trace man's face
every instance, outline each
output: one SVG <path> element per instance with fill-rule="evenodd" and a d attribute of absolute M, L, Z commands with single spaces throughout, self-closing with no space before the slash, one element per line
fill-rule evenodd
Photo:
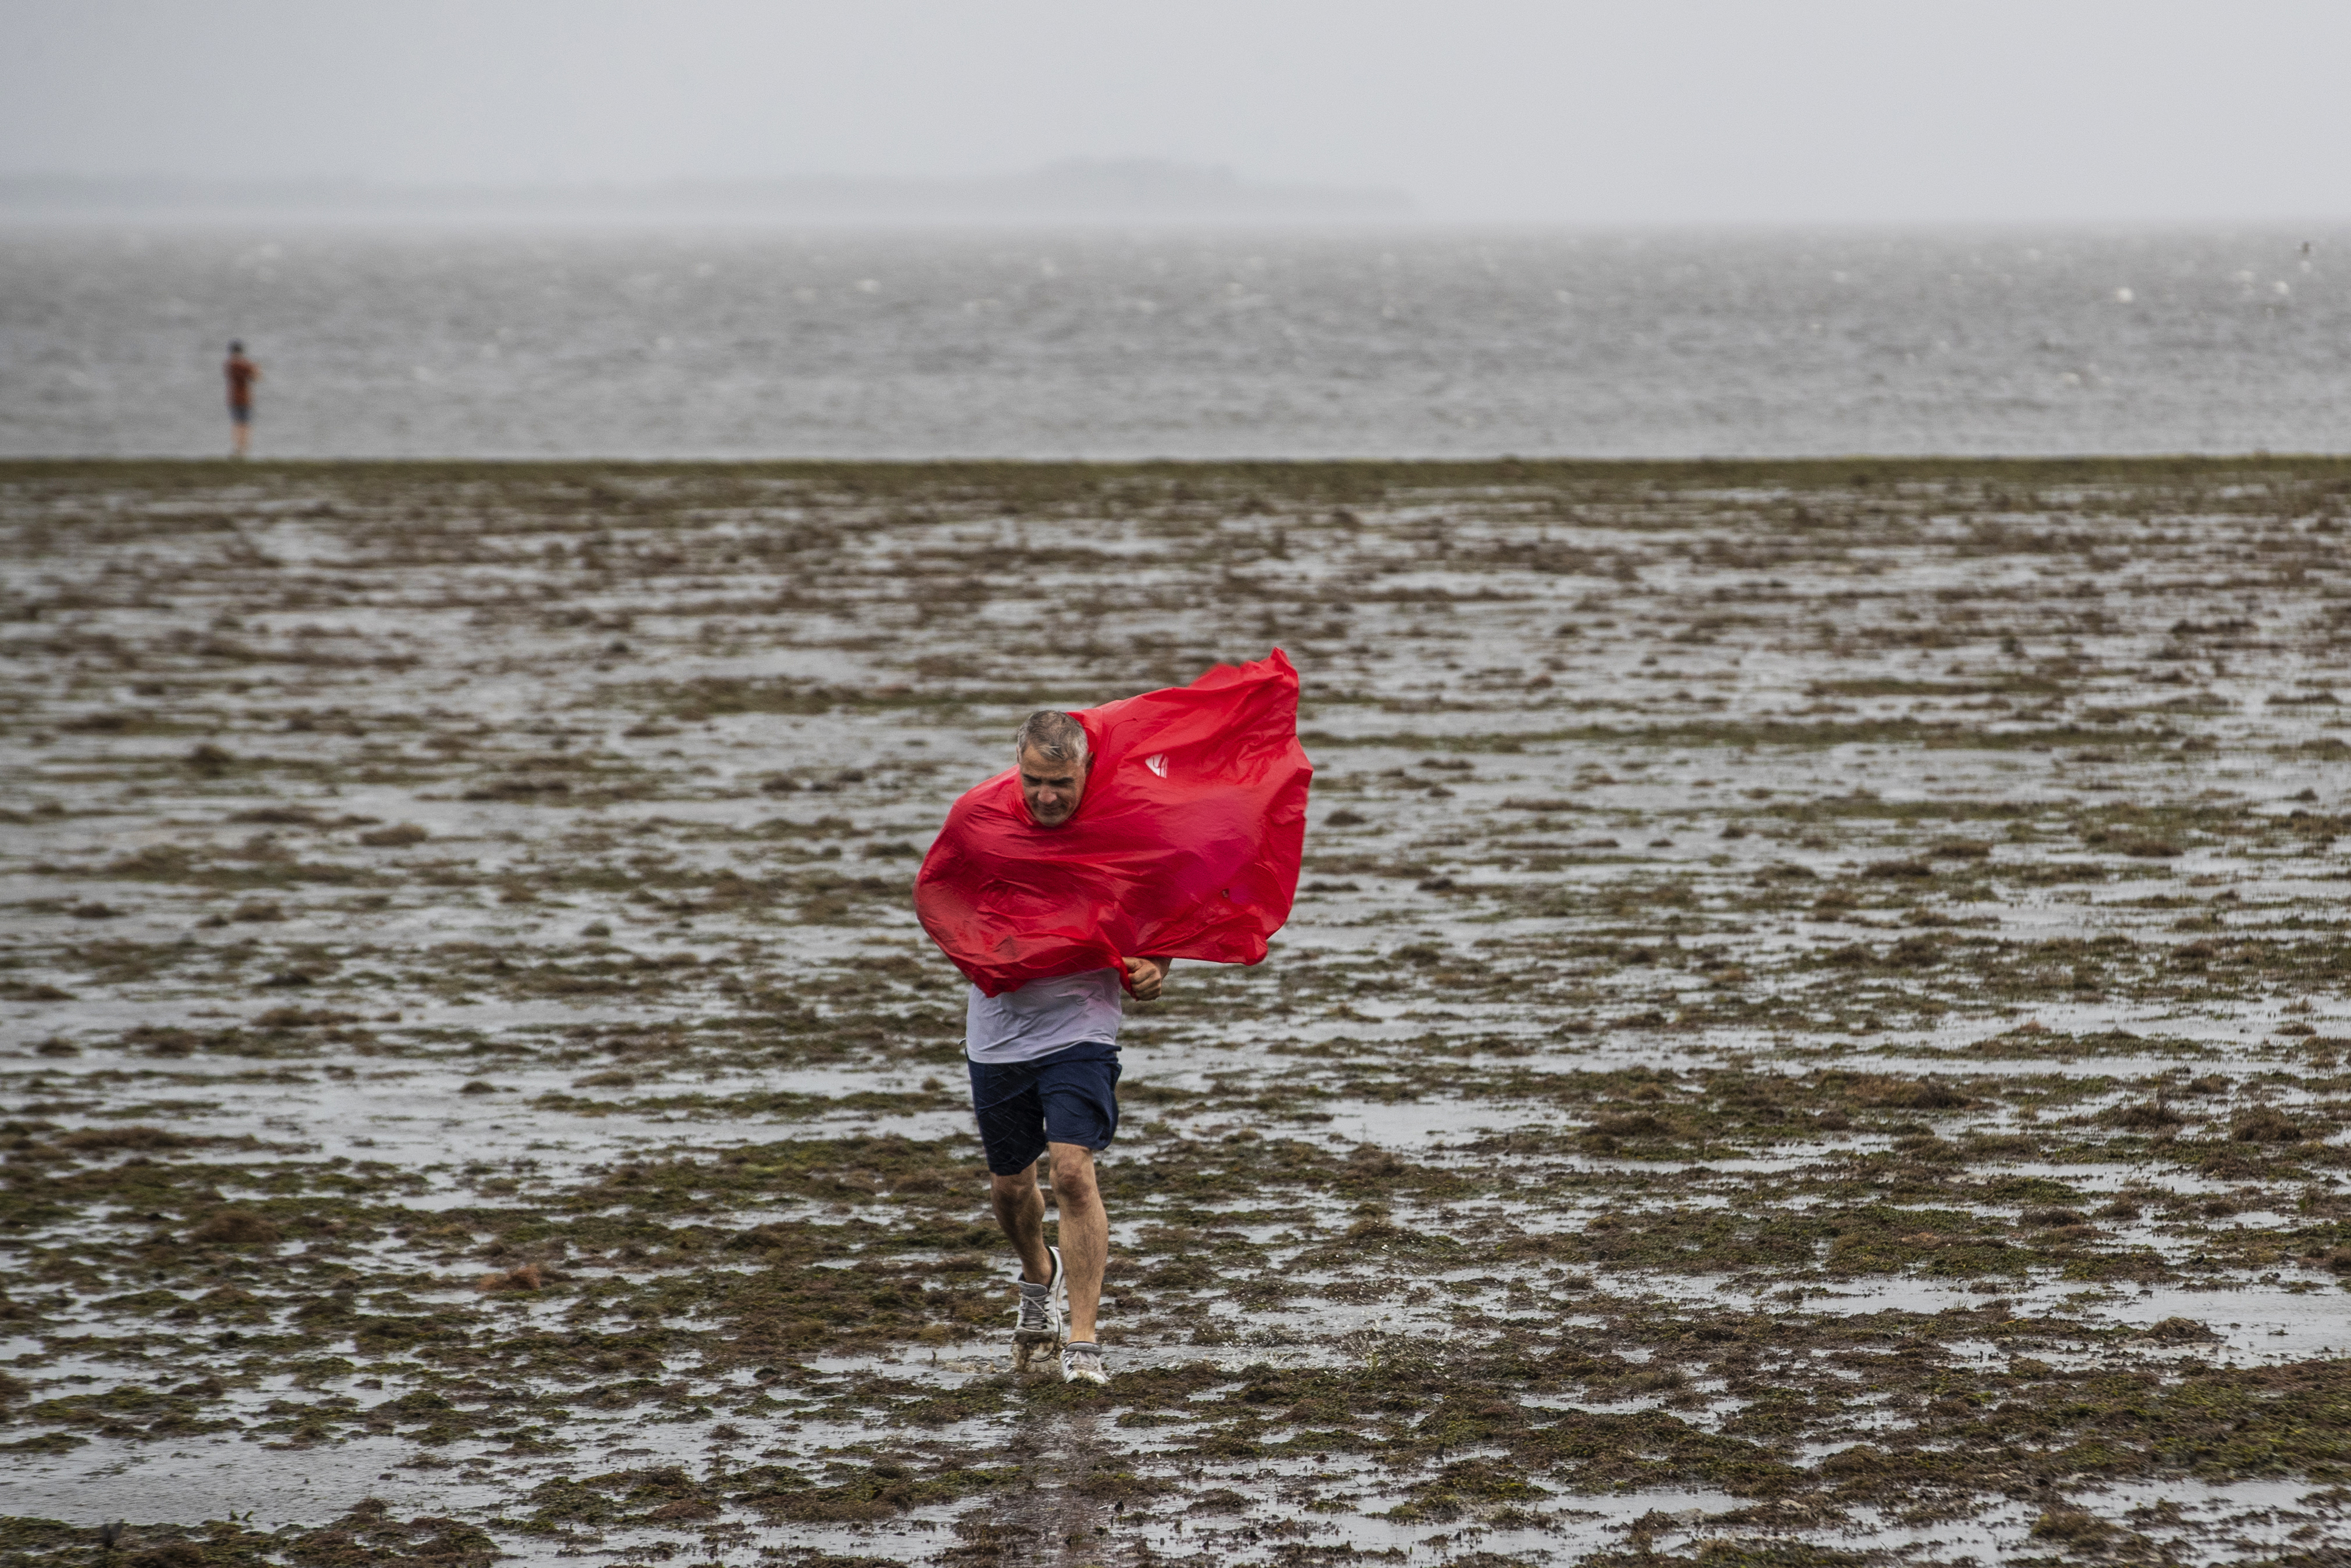
<path fill-rule="evenodd" d="M 1019 757 L 1018 770 L 1023 796 L 1033 819 L 1040 827 L 1056 827 L 1068 821 L 1074 812 L 1082 795 L 1091 758 L 1075 762 L 1048 760 L 1032 748 L 1023 748 Z"/>

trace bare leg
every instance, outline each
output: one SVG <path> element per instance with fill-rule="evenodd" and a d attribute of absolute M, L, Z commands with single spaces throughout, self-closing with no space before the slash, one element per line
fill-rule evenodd
<path fill-rule="evenodd" d="M 242 421 L 233 422 L 234 455 L 242 459 L 248 455 L 250 424 Z"/>
<path fill-rule="evenodd" d="M 1050 1278 L 1051 1265 L 1043 1233 L 1044 1202 L 1036 1179 L 1036 1166 L 1011 1176 L 991 1175 L 991 1197 L 998 1222 L 1021 1260 L 1024 1280 L 1040 1284 Z"/>
<path fill-rule="evenodd" d="M 1059 1222 L 1059 1241 L 1069 1286 L 1069 1332 L 1073 1342 L 1095 1342 L 1097 1313 L 1105 1270 L 1107 1249 L 1107 1217 L 1098 1191 L 1092 1152 L 1079 1144 L 1054 1143 L 1050 1145 Z"/>

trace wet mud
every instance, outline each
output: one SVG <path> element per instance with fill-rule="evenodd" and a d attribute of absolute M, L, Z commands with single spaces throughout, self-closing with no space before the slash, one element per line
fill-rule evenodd
<path fill-rule="evenodd" d="M 2351 1501 L 2348 1085 L 2351 464 L 2215 463 L 1132 466 L 0 465 L 0 1563 L 162 1568 L 671 1558 L 787 1564 L 2251 1563 L 2338 1562 Z M 1010 1288 L 962 1090 L 960 983 L 911 920 L 910 876 L 949 800 L 996 767 L 1019 716 L 1174 682 L 1279 644 L 1300 664 L 1317 784 L 1299 911 L 1261 967 L 1178 967 L 1165 1003 L 1130 1010 L 1121 1134 L 1102 1169 L 1113 1222 L 1103 1391 L 1009 1372 Z"/>

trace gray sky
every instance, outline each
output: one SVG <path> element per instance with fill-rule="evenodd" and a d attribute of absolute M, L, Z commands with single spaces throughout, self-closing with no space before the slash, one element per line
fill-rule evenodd
<path fill-rule="evenodd" d="M 1015 172 L 1064 158 L 1146 156 L 1230 165 L 1251 180 L 1401 186 L 1432 216 L 1599 223 L 2339 219 L 2351 216 L 2351 121 L 2339 76 L 2351 53 L 2351 6 L 2341 0 L 0 0 L 0 172 L 360 176 L 398 183 L 632 182 L 805 174 L 946 175 Z"/>

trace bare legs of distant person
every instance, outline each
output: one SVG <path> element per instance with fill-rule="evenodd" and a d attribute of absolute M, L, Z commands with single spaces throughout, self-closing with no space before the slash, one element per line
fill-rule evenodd
<path fill-rule="evenodd" d="M 1093 1343 L 1107 1254 L 1107 1218 L 1097 1186 L 1092 1152 L 1079 1144 L 1051 1143 L 1050 1148 L 1055 1201 L 1059 1215 L 1059 1243 L 1068 1286 L 1070 1339 Z M 1043 1230 L 1044 1205 L 1034 1166 L 1016 1176 L 991 1176 L 991 1197 L 998 1223 L 1020 1257 L 1024 1279 L 1039 1283 L 1050 1278 L 1050 1263 Z"/>
<path fill-rule="evenodd" d="M 240 459 L 247 457 L 249 454 L 250 422 L 249 417 L 241 417 L 232 413 L 233 437 L 233 455 Z"/>

